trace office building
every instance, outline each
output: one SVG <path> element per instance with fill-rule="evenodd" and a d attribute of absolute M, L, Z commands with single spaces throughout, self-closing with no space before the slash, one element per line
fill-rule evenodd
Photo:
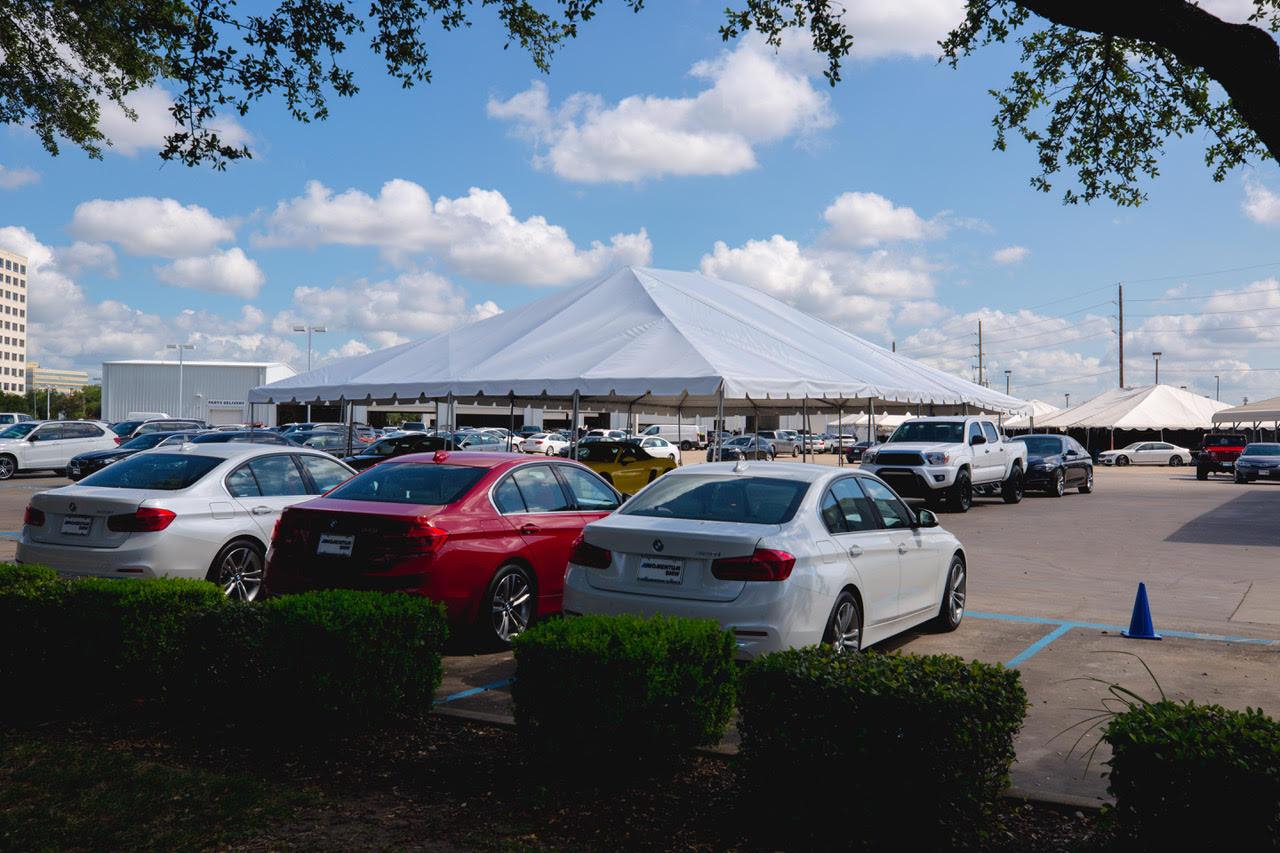
<path fill-rule="evenodd" d="M 28 301 L 27 278 L 27 258 L 0 246 L 0 390 L 10 393 L 25 393 L 29 387 L 27 379 L 27 309 Z"/>

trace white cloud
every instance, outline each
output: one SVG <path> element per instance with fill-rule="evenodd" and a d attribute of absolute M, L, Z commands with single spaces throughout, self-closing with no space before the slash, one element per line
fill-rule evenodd
<path fill-rule="evenodd" d="M 872 60 L 895 56 L 920 57 L 938 57 L 941 51 L 937 43 L 964 20 L 965 0 L 894 0 L 894 2 L 858 2 L 847 4 L 843 21 L 854 36 L 852 56 L 857 59 Z"/>
<path fill-rule="evenodd" d="M 245 299 L 251 299 L 257 296 L 266 278 L 256 262 L 246 256 L 240 248 L 235 247 L 228 250 L 203 256 L 181 258 L 165 266 L 155 268 L 155 275 L 163 282 L 178 287 L 239 296 Z"/>
<path fill-rule="evenodd" d="M 134 92 L 125 98 L 126 105 L 136 113 L 136 120 L 130 119 L 118 105 L 108 100 L 100 101 L 100 128 L 109 141 L 112 151 L 131 157 L 143 150 L 157 150 L 163 147 L 167 136 L 184 129 L 174 121 L 170 111 L 173 101 L 169 92 L 159 86 L 151 85 Z M 220 115 L 208 125 L 218 133 L 223 143 L 239 147 L 250 143 L 252 138 L 246 129 L 229 116 Z"/>
<path fill-rule="evenodd" d="M 59 268 L 72 278 L 87 270 L 96 270 L 111 278 L 118 277 L 117 259 L 114 251 L 108 244 L 77 241 L 70 246 L 60 247 L 55 250 Z"/>
<path fill-rule="evenodd" d="M 1280 225 L 1280 195 L 1276 194 L 1260 183 L 1250 179 L 1245 181 L 1245 198 L 1242 207 L 1247 216 L 1256 223 L 1267 225 Z"/>
<path fill-rule="evenodd" d="M 234 239 L 234 229 L 231 222 L 213 215 L 206 208 L 196 205 L 183 205 L 171 198 L 135 197 L 118 200 L 96 199 L 78 204 L 68 230 L 82 240 L 116 242 L 130 254 L 160 256 L 176 258 L 207 252 L 218 244 Z"/>
<path fill-rule="evenodd" d="M 942 235 L 946 229 L 938 222 L 930 222 L 923 219 L 910 207 L 894 205 L 888 198 L 872 192 L 846 192 L 835 199 L 824 211 L 823 216 L 829 226 L 824 239 L 838 245 L 864 247 L 874 246 L 884 242 L 925 239 Z"/>
<path fill-rule="evenodd" d="M 29 168 L 10 168 L 0 165 L 0 189 L 8 190 L 17 189 L 37 182 L 40 177 L 39 173 Z"/>
<path fill-rule="evenodd" d="M 254 237 L 256 245 L 272 247 L 334 244 L 379 247 L 395 259 L 418 253 L 436 253 L 458 273 L 486 280 L 533 285 L 557 285 L 589 278 L 621 264 L 648 264 L 652 247 L 645 231 L 613 235 L 608 245 L 596 241 L 587 250 L 579 249 L 562 226 L 552 225 L 542 215 L 517 220 L 504 196 L 498 191 L 472 188 L 465 197 L 431 199 L 425 188 L 411 181 L 396 179 L 385 183 L 375 198 L 355 188 L 338 194 L 317 181 L 309 182 L 304 195 L 278 204 L 268 221 L 266 233 Z"/>
<path fill-rule="evenodd" d="M 709 86 L 693 97 L 630 96 L 610 105 L 597 95 L 579 91 L 553 110 L 545 84 L 536 80 L 530 88 L 506 100 L 490 99 L 487 110 L 491 117 L 513 122 L 517 133 L 535 143 L 539 151 L 534 163 L 566 179 L 586 183 L 617 181 L 630 182 L 670 175 L 729 175 L 756 167 L 755 147 L 791 136 L 803 136 L 830 126 L 834 121 L 827 96 L 811 83 L 817 67 L 811 52 L 798 41 L 778 52 L 752 37 L 714 59 L 695 64 L 689 74 Z"/>
<path fill-rule="evenodd" d="M 991 257 L 992 261 L 1001 265 L 1011 265 L 1020 263 L 1030 256 L 1030 250 L 1025 247 L 1015 245 L 1002 248 L 995 251 Z"/>

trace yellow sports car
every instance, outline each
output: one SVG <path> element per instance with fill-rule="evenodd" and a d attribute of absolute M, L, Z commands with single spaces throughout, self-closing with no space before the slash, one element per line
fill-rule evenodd
<path fill-rule="evenodd" d="M 651 456 L 635 442 L 597 442 L 578 445 L 577 454 L 578 461 L 597 472 L 621 492 L 628 495 L 634 494 L 662 474 L 675 468 L 677 462 L 668 458 Z"/>

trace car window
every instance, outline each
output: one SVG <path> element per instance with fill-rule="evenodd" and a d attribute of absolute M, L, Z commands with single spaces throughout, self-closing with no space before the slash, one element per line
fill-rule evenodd
<path fill-rule="evenodd" d="M 170 491 L 184 489 L 194 484 L 224 461 L 221 457 L 202 456 L 188 453 L 173 453 L 151 452 L 138 454 L 106 467 L 80 481 L 84 486 L 165 490 Z"/>
<path fill-rule="evenodd" d="M 820 506 L 820 514 L 828 532 L 833 534 L 847 532 L 843 515 L 837 501 L 829 488 L 824 494 Z"/>
<path fill-rule="evenodd" d="M 65 428 L 60 425 L 47 425 L 36 431 L 33 435 L 31 440 L 41 442 L 61 440 L 67 437 L 65 433 Z"/>
<path fill-rule="evenodd" d="M 621 513 L 636 516 L 774 525 L 789 522 L 793 517 L 809 487 L 807 482 L 760 476 L 730 476 L 694 473 L 664 476 L 623 505 Z"/>
<path fill-rule="evenodd" d="M 646 439 L 642 444 L 643 447 L 657 447 L 661 446 L 660 440 L 656 439 Z"/>
<path fill-rule="evenodd" d="M 253 459 L 248 464 L 258 482 L 263 497 L 308 495 L 307 486 L 296 464 L 291 456 L 281 454 Z"/>
<path fill-rule="evenodd" d="M 1068 444 L 1070 449 L 1075 451 L 1078 455 L 1088 455 L 1088 451 L 1081 445 L 1073 439 L 1068 439 Z"/>
<path fill-rule="evenodd" d="M 983 431 L 989 443 L 995 444 L 1000 443 L 1000 437 L 994 425 L 989 422 L 981 422 Z"/>
<path fill-rule="evenodd" d="M 247 465 L 242 465 L 227 476 L 225 483 L 227 490 L 232 497 L 240 498 L 261 496 L 262 493 L 252 472 Z"/>
<path fill-rule="evenodd" d="M 597 443 L 580 444 L 577 450 L 577 457 L 579 461 L 606 464 L 611 464 L 616 461 L 618 450 L 616 445 Z"/>
<path fill-rule="evenodd" d="M 528 512 L 535 513 L 543 513 L 567 511 L 571 509 L 569 500 L 549 465 L 534 465 L 521 468 L 513 472 L 512 476 L 522 496 Z"/>
<path fill-rule="evenodd" d="M 845 530 L 854 532 L 872 530 L 878 527 L 868 499 L 857 478 L 849 477 L 834 482 L 831 490 L 837 501 Z"/>
<path fill-rule="evenodd" d="M 863 479 L 862 484 L 878 510 L 885 527 L 892 529 L 910 527 L 912 520 L 910 512 L 906 507 L 888 487 L 875 480 Z"/>
<path fill-rule="evenodd" d="M 331 459 L 308 455 L 299 455 L 298 459 L 313 481 L 318 493 L 326 492 L 348 479 L 351 475 L 349 471 L 337 462 Z"/>
<path fill-rule="evenodd" d="M 578 509 L 585 511 L 611 511 L 619 506 L 619 501 L 615 493 L 597 475 L 566 465 L 558 466 L 558 470 L 573 496 Z"/>
<path fill-rule="evenodd" d="M 627 445 L 622 448 L 619 461 L 632 462 L 637 461 L 648 455 L 642 454 L 641 450 L 633 445 Z"/>
<path fill-rule="evenodd" d="M 495 506 L 501 514 L 522 513 L 527 511 L 523 498 L 512 477 L 508 476 L 501 481 L 494 491 L 493 495 Z"/>
<path fill-rule="evenodd" d="M 452 504 L 468 493 L 487 473 L 489 469 L 471 466 L 388 461 L 380 464 L 348 480 L 328 495 L 333 499 L 441 506 Z"/>
<path fill-rule="evenodd" d="M 973 439 L 982 436 L 981 426 L 976 421 L 975 423 L 970 424 L 968 432 L 968 443 L 972 445 L 974 443 Z"/>

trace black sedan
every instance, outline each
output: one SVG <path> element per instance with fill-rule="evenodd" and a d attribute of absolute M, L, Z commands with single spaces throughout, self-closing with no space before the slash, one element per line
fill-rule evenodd
<path fill-rule="evenodd" d="M 425 435 L 418 432 L 383 439 L 362 449 L 358 454 L 344 457 L 343 461 L 359 472 L 390 458 L 412 453 L 432 452 L 446 448 L 447 442 L 446 437 Z"/>
<path fill-rule="evenodd" d="M 720 461 L 734 461 L 742 459 L 752 459 L 771 460 L 777 457 L 777 448 L 771 439 L 759 438 L 752 434 L 731 438 L 720 447 L 710 446 L 707 450 L 707 462 L 715 461 L 718 453 Z"/>
<path fill-rule="evenodd" d="M 268 430 L 253 430 L 215 431 L 201 433 L 190 439 L 191 443 L 198 444 L 229 443 L 247 443 L 281 445 L 297 447 L 303 444 L 297 439 Z"/>
<path fill-rule="evenodd" d="M 74 457 L 67 464 L 67 475 L 70 480 L 77 481 L 115 462 L 133 455 L 141 451 L 151 449 L 170 437 L 194 437 L 199 433 L 193 432 L 154 432 L 137 436 L 112 449 L 88 452 Z"/>
<path fill-rule="evenodd" d="M 1028 453 L 1025 487 L 1028 491 L 1039 490 L 1052 497 L 1061 497 L 1068 488 L 1077 488 L 1082 495 L 1092 492 L 1094 484 L 1093 462 L 1088 452 L 1072 438 L 1060 435 L 1034 434 L 1012 437 L 1010 441 L 1020 441 L 1026 444 Z"/>
<path fill-rule="evenodd" d="M 874 446 L 875 442 L 863 440 L 852 445 L 845 451 L 846 461 L 851 463 L 860 461 L 865 451 Z"/>

